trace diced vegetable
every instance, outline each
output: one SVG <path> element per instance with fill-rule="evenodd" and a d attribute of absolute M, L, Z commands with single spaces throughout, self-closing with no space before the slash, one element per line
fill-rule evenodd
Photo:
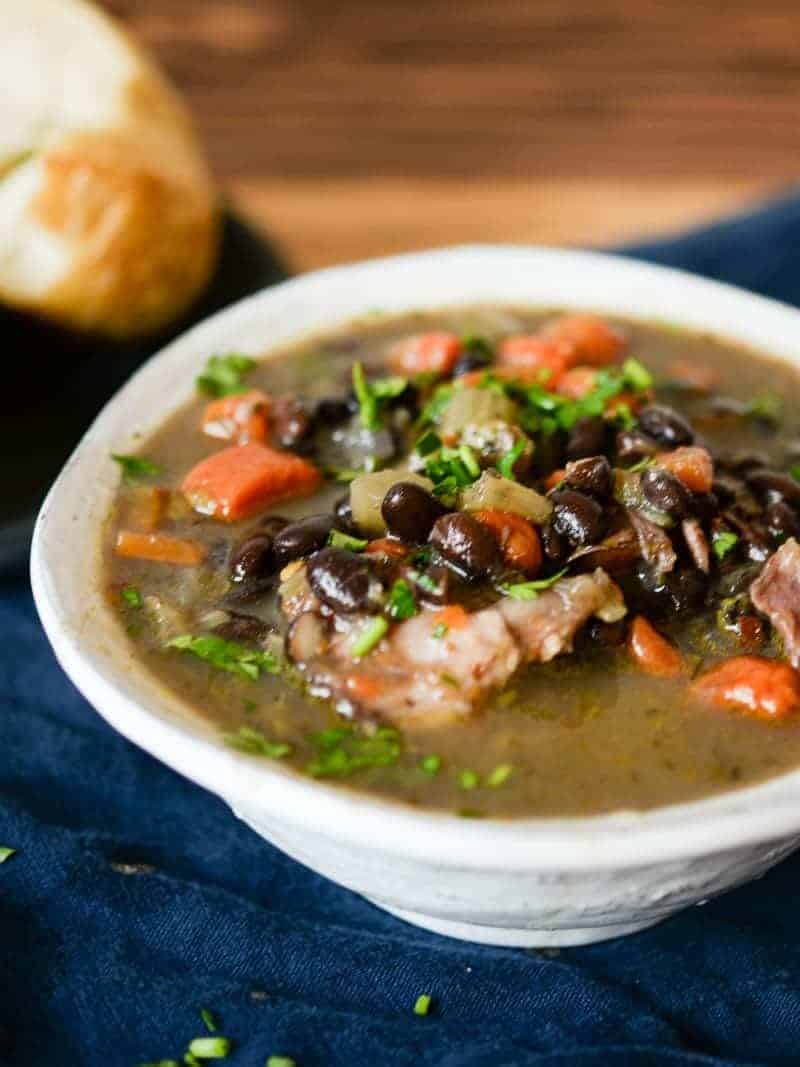
<path fill-rule="evenodd" d="M 482 509 L 473 512 L 475 518 L 488 527 L 494 535 L 506 563 L 511 567 L 521 570 L 532 577 L 540 570 L 542 563 L 542 550 L 538 534 L 529 521 L 515 513 L 493 509 Z"/>
<path fill-rule="evenodd" d="M 115 546 L 115 553 L 122 558 L 133 558 L 167 564 L 186 566 L 198 566 L 206 556 L 205 546 L 198 542 L 155 532 L 146 533 L 128 530 L 120 530 L 117 535 Z"/>
<path fill-rule="evenodd" d="M 121 468 L 123 478 L 127 481 L 134 482 L 143 478 L 155 476 L 161 473 L 161 467 L 146 457 L 141 456 L 118 454 L 112 454 L 112 458 Z"/>
<path fill-rule="evenodd" d="M 432 998 L 430 994 L 422 994 L 415 1000 L 414 1011 L 416 1015 L 424 1016 L 428 1014 L 431 1006 Z"/>
<path fill-rule="evenodd" d="M 355 660 L 366 656 L 382 640 L 389 628 L 389 622 L 382 616 L 376 616 L 371 619 L 358 634 L 350 646 L 350 653 Z"/>
<path fill-rule="evenodd" d="M 800 710 L 800 674 L 788 664 L 756 656 L 739 656 L 726 660 L 699 677 L 692 685 L 692 691 L 696 697 L 721 707 L 739 710 L 767 720 L 780 720 Z"/>
<path fill-rule="evenodd" d="M 152 531 L 159 527 L 168 514 L 171 498 L 169 489 L 158 487 L 147 488 L 143 487 L 136 487 L 128 490 L 121 499 L 120 516 L 123 525 L 141 530 Z"/>
<path fill-rule="evenodd" d="M 166 647 L 189 653 L 218 669 L 241 676 L 253 681 L 257 680 L 262 672 L 273 674 L 280 673 L 281 665 L 276 656 L 269 650 L 249 648 L 237 642 L 229 641 L 214 635 L 200 635 L 182 634 L 169 641 Z"/>
<path fill-rule="evenodd" d="M 381 513 L 381 505 L 389 488 L 399 482 L 411 482 L 420 486 L 431 492 L 434 484 L 427 478 L 409 471 L 394 469 L 386 469 L 377 472 L 361 475 L 354 479 L 350 486 L 350 499 L 354 523 L 364 533 L 373 536 L 380 536 L 386 532 L 386 525 Z"/>
<path fill-rule="evenodd" d="M 410 549 L 407 545 L 400 541 L 385 537 L 387 538 L 379 538 L 369 542 L 364 550 L 367 555 L 383 556 L 389 559 L 404 559 L 409 555 Z"/>
<path fill-rule="evenodd" d="M 390 354 L 390 361 L 399 373 L 411 375 L 426 373 L 447 374 L 454 366 L 462 350 L 461 340 L 457 335 L 442 331 L 437 331 L 413 336 L 396 343 Z"/>
<path fill-rule="evenodd" d="M 196 1038 L 189 1042 L 188 1052 L 198 1060 L 219 1059 L 227 1057 L 231 1049 L 231 1043 L 229 1039 L 220 1036 Z"/>
<path fill-rule="evenodd" d="M 595 368 L 587 366 L 576 366 L 563 374 L 556 386 L 556 391 L 561 395 L 576 400 L 585 396 L 596 387 L 597 373 Z"/>
<path fill-rule="evenodd" d="M 398 397 L 406 390 L 408 383 L 406 378 L 400 377 L 384 378 L 368 382 L 361 363 L 357 361 L 353 364 L 352 375 L 354 393 L 359 404 L 360 421 L 363 427 L 369 430 L 378 430 L 381 425 L 381 410 L 386 401 Z"/>
<path fill-rule="evenodd" d="M 552 322 L 543 330 L 543 334 L 548 340 L 565 344 L 572 349 L 571 365 L 579 363 L 601 366 L 616 362 L 620 359 L 627 345 L 624 336 L 602 318 L 592 314 L 574 314 L 563 316 Z"/>
<path fill-rule="evenodd" d="M 414 616 L 418 610 L 413 591 L 409 583 L 403 579 L 397 579 L 392 585 L 386 605 L 386 612 L 392 619 L 401 620 Z"/>
<path fill-rule="evenodd" d="M 306 772 L 313 777 L 345 777 L 362 769 L 394 765 L 401 754 L 401 741 L 399 733 L 390 727 L 379 727 L 373 734 L 365 734 L 349 726 L 343 726 L 314 734 L 310 739 L 317 749 L 317 755 L 306 767 Z"/>
<path fill-rule="evenodd" d="M 640 615 L 633 619 L 629 633 L 628 644 L 629 652 L 633 660 L 645 673 L 662 677 L 676 677 L 684 671 L 684 663 L 680 652 L 649 623 L 647 619 Z"/>
<path fill-rule="evenodd" d="M 739 536 L 731 531 L 724 529 L 717 529 L 712 534 L 712 549 L 717 559 L 722 560 L 734 549 L 739 540 Z"/>
<path fill-rule="evenodd" d="M 714 472 L 712 457 L 706 448 L 698 446 L 683 446 L 672 451 L 659 454 L 656 458 L 657 465 L 666 468 L 676 475 L 691 491 L 698 493 L 705 493 L 710 491 L 713 482 Z"/>
<path fill-rule="evenodd" d="M 321 475 L 318 469 L 309 462 L 291 453 L 278 451 L 258 443 L 232 446 L 214 454 L 197 464 L 183 480 L 182 490 L 196 511 L 224 521 L 237 521 L 250 516 L 285 498 L 308 495 L 319 487 Z"/>
<path fill-rule="evenodd" d="M 441 432 L 447 444 L 457 439 L 467 426 L 480 426 L 498 421 L 510 423 L 515 423 L 517 419 L 517 407 L 513 400 L 499 389 L 485 388 L 459 388 L 454 391 L 441 419 Z"/>
<path fill-rule="evenodd" d="M 328 545 L 354 552 L 363 552 L 368 546 L 368 541 L 355 537 L 336 529 L 332 529 L 328 537 Z"/>
<path fill-rule="evenodd" d="M 546 523 L 553 510 L 552 502 L 535 490 L 503 477 L 490 469 L 483 473 L 478 481 L 464 489 L 461 494 L 461 507 L 465 510 L 473 511 L 494 510 L 513 513 L 538 524 Z"/>
<path fill-rule="evenodd" d="M 241 726 L 235 734 L 225 734 L 223 740 L 231 747 L 248 754 L 257 755 L 273 759 L 281 759 L 291 754 L 292 746 L 285 742 L 272 741 L 260 731 L 248 726 Z M 214 1025 L 208 1028 L 214 1030 Z"/>
<path fill-rule="evenodd" d="M 251 441 L 264 442 L 267 436 L 270 397 L 257 389 L 246 393 L 227 396 L 213 401 L 206 406 L 203 418 L 203 431 L 206 435 L 219 439 L 243 444 Z"/>
<path fill-rule="evenodd" d="M 238 393 L 245 392 L 245 387 L 243 381 L 244 376 L 256 367 L 256 362 L 252 358 L 238 354 L 233 353 L 224 355 L 212 355 L 208 360 L 203 374 L 196 379 L 196 384 L 198 391 L 214 397 L 221 397 Z"/>
<path fill-rule="evenodd" d="M 538 382 L 549 389 L 554 389 L 570 365 L 570 350 L 556 341 L 549 340 L 537 335 L 523 335 L 509 338 L 502 342 L 498 354 L 499 366 L 512 368 L 521 380 Z"/>

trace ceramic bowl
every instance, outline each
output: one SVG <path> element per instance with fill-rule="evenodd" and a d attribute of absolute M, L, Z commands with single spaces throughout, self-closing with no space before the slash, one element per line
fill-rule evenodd
<path fill-rule="evenodd" d="M 499 945 L 547 946 L 587 943 L 638 930 L 762 873 L 800 843 L 800 771 L 714 798 L 642 812 L 628 810 L 592 817 L 464 820 L 447 814 L 422 811 L 308 779 L 276 763 L 254 759 L 224 746 L 212 727 L 138 665 L 121 627 L 104 600 L 99 579 L 100 532 L 118 481 L 109 453 L 125 452 L 192 396 L 194 378 L 211 352 L 233 349 L 255 355 L 303 334 L 344 322 L 377 307 L 393 312 L 481 302 L 587 308 L 709 330 L 796 363 L 800 357 L 800 312 L 741 291 L 678 272 L 605 255 L 537 248 L 477 246 L 413 254 L 317 272 L 265 290 L 200 324 L 153 357 L 104 408 L 59 476 L 40 512 L 32 552 L 32 581 L 39 614 L 62 667 L 100 714 L 126 737 L 190 779 L 218 795 L 259 834 L 301 862 L 409 922 L 451 936 Z"/>

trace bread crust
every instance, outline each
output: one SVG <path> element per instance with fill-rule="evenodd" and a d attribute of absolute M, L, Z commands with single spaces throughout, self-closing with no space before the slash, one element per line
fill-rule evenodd
<path fill-rule="evenodd" d="M 36 236 L 43 234 L 61 250 L 65 267 L 43 291 L 9 263 L 0 266 L 0 298 L 8 305 L 47 317 L 68 328 L 124 339 L 155 332 L 180 315 L 207 285 L 216 259 L 219 237 L 219 213 L 214 186 L 185 108 L 165 79 L 126 37 L 109 22 L 116 49 L 123 41 L 130 72 L 124 85 L 112 87 L 119 97 L 112 123 L 100 128 L 64 128 L 33 149 L 21 166 L 36 165 L 39 177 L 12 236 L 17 244 L 34 246 Z M 96 21 L 99 13 L 80 0 L 58 0 L 62 4 L 82 8 Z"/>

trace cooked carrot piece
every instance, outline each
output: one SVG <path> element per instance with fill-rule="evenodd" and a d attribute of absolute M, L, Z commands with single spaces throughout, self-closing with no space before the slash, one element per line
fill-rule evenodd
<path fill-rule="evenodd" d="M 321 481 L 321 473 L 314 465 L 291 453 L 278 451 L 258 443 L 231 446 L 210 456 L 195 466 L 183 480 L 182 490 L 196 511 L 226 521 L 236 521 L 248 517 L 278 501 L 291 497 L 307 495 L 317 489 Z"/>
<path fill-rule="evenodd" d="M 540 570 L 543 558 L 539 536 L 529 521 L 517 514 L 496 509 L 486 509 L 473 512 L 473 517 L 488 527 L 494 535 L 506 563 L 525 572 L 530 578 Z"/>
<path fill-rule="evenodd" d="M 557 393 L 572 399 L 580 399 L 595 388 L 597 380 L 597 369 L 581 365 L 568 369 L 560 379 L 556 387 Z"/>
<path fill-rule="evenodd" d="M 738 656 L 724 661 L 698 678 L 692 685 L 692 691 L 698 698 L 724 708 L 737 709 L 767 720 L 781 720 L 800 709 L 800 674 L 788 664 L 756 656 Z"/>
<path fill-rule="evenodd" d="M 203 432 L 209 436 L 242 444 L 251 441 L 265 441 L 267 434 L 270 397 L 257 389 L 250 392 L 223 397 L 209 403 L 204 410 L 203 423 Z"/>
<path fill-rule="evenodd" d="M 452 604 L 441 610 L 435 612 L 430 615 L 431 629 L 435 630 L 439 627 L 443 627 L 445 631 L 462 629 L 469 624 L 469 616 L 465 609 L 462 605 Z"/>
<path fill-rule="evenodd" d="M 628 649 L 631 656 L 636 663 L 645 673 L 663 677 L 675 677 L 684 671 L 684 664 L 681 654 L 673 645 L 654 629 L 647 619 L 640 615 L 634 619 L 629 632 Z"/>
<path fill-rule="evenodd" d="M 381 695 L 382 689 L 379 681 L 373 675 L 355 673 L 348 676 L 345 683 L 348 692 L 358 701 L 365 702 L 375 700 Z"/>
<path fill-rule="evenodd" d="M 202 544 L 188 539 L 177 538 L 161 533 L 145 533 L 128 530 L 120 530 L 117 535 L 115 546 L 116 555 L 126 558 L 133 558 L 175 565 L 196 566 L 205 558 L 206 550 Z"/>
<path fill-rule="evenodd" d="M 140 530 L 152 531 L 158 528 L 168 513 L 171 495 L 169 489 L 158 487 L 153 488 L 145 487 L 137 487 L 126 492 L 122 502 L 121 511 L 125 524 Z"/>
<path fill-rule="evenodd" d="M 666 373 L 668 377 L 689 387 L 705 392 L 709 391 L 717 385 L 720 377 L 718 371 L 710 366 L 685 359 L 679 359 L 672 362 L 667 366 Z"/>
<path fill-rule="evenodd" d="M 566 470 L 562 468 L 552 471 L 547 477 L 545 481 L 545 487 L 548 492 L 556 488 L 566 477 Z"/>
<path fill-rule="evenodd" d="M 659 454 L 656 458 L 657 463 L 675 474 L 691 491 L 699 493 L 705 493 L 711 490 L 714 474 L 713 460 L 707 449 L 699 446 L 682 446 L 672 451 Z"/>
<path fill-rule="evenodd" d="M 371 555 L 380 555 L 392 559 L 403 559 L 408 555 L 410 550 L 408 546 L 399 541 L 388 538 L 379 538 L 368 543 L 364 550 L 364 554 Z"/>
<path fill-rule="evenodd" d="M 428 372 L 447 374 L 454 366 L 462 350 L 462 343 L 457 335 L 442 331 L 438 331 L 411 336 L 401 341 L 394 346 L 390 355 L 391 362 L 396 372 L 410 375 Z"/>
<path fill-rule="evenodd" d="M 570 365 L 570 349 L 558 342 L 545 339 L 537 335 L 522 335 L 508 338 L 501 345 L 498 352 L 499 366 L 513 369 L 516 375 L 540 381 L 542 385 L 549 389 L 556 388 L 561 378 Z"/>
<path fill-rule="evenodd" d="M 604 366 L 618 361 L 627 347 L 627 342 L 623 335 L 600 317 L 592 314 L 577 314 L 564 316 L 547 325 L 542 334 L 551 341 L 564 344 L 570 348 L 572 352 L 570 365 L 587 364 L 594 366 Z"/>

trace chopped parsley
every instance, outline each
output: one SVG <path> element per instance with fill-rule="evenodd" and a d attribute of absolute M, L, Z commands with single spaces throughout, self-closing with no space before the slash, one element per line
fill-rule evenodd
<path fill-rule="evenodd" d="M 232 641 L 211 635 L 194 636 L 189 634 L 182 634 L 167 642 L 167 648 L 174 648 L 191 654 L 208 663 L 213 667 L 254 681 L 258 679 L 261 673 L 278 674 L 281 669 L 281 663 L 271 651 L 253 649 Z"/>
<path fill-rule="evenodd" d="M 328 539 L 328 545 L 354 552 L 362 552 L 368 545 L 368 540 L 355 537 L 335 529 L 331 529 Z"/>
<path fill-rule="evenodd" d="M 273 759 L 281 759 L 291 754 L 293 748 L 289 743 L 272 741 L 260 731 L 247 726 L 241 726 L 236 734 L 224 734 L 225 743 L 239 751 L 254 755 L 262 756 Z"/>
<path fill-rule="evenodd" d="M 367 381 L 362 364 L 358 361 L 353 363 L 352 373 L 353 389 L 358 402 L 361 423 L 368 430 L 379 430 L 381 423 L 381 409 L 385 401 L 399 397 L 408 387 L 408 379 L 400 377 L 392 377 Z"/>
<path fill-rule="evenodd" d="M 734 548 L 740 539 L 737 534 L 727 530 L 719 530 L 712 535 L 712 549 L 718 560 L 722 561 Z"/>
<path fill-rule="evenodd" d="M 500 787 L 506 783 L 513 772 L 513 768 L 511 764 L 499 764 L 489 774 L 486 779 L 487 786 L 494 788 Z"/>
<path fill-rule="evenodd" d="M 637 424 L 637 420 L 633 414 L 628 403 L 619 403 L 616 407 L 613 413 L 613 417 L 621 426 L 624 430 L 632 430 Z"/>
<path fill-rule="evenodd" d="M 443 384 L 436 387 L 427 403 L 418 417 L 416 425 L 421 428 L 438 421 L 442 414 L 449 404 L 453 396 L 455 386 L 451 384 Z"/>
<path fill-rule="evenodd" d="M 149 477 L 161 474 L 161 467 L 145 457 L 120 454 L 112 454 L 112 459 L 120 466 L 124 480 L 134 482 Z"/>
<path fill-rule="evenodd" d="M 514 467 L 517 461 L 524 451 L 527 443 L 526 438 L 521 438 L 516 441 L 511 450 L 502 458 L 498 464 L 498 470 L 501 475 L 506 478 L 513 481 L 515 480 Z"/>
<path fill-rule="evenodd" d="M 210 1033 L 214 1033 L 218 1029 L 216 1020 L 211 1011 L 203 1007 L 200 1011 L 200 1016 L 203 1022 Z"/>
<path fill-rule="evenodd" d="M 430 575 L 413 568 L 409 568 L 406 572 L 409 579 L 421 589 L 433 596 L 440 595 L 443 591 L 441 587 L 437 583 Z"/>
<path fill-rule="evenodd" d="M 231 1043 L 229 1039 L 219 1036 L 215 1037 L 199 1037 L 192 1040 L 188 1047 L 188 1053 L 198 1060 L 226 1058 L 231 1050 Z"/>
<path fill-rule="evenodd" d="M 790 474 L 795 480 L 800 481 L 800 464 L 796 464 L 790 468 Z"/>
<path fill-rule="evenodd" d="M 305 771 L 314 778 L 345 777 L 364 769 L 394 765 L 399 758 L 401 751 L 401 736 L 394 728 L 380 727 L 371 734 L 360 733 L 352 726 L 342 726 L 311 735 L 310 740 L 317 750 L 316 756 L 306 766 Z"/>
<path fill-rule="evenodd" d="M 382 616 L 374 616 L 364 627 L 350 645 L 350 654 L 355 659 L 359 659 L 365 656 L 378 644 L 389 629 L 389 622 Z"/>
<path fill-rule="evenodd" d="M 634 358 L 627 358 L 622 365 L 622 371 L 624 382 L 636 391 L 645 391 L 649 389 L 653 386 L 653 378 L 650 372 L 641 362 Z"/>
<path fill-rule="evenodd" d="M 12 856 L 18 851 L 14 848 L 6 846 L 0 846 L 0 864 L 4 863 Z"/>
<path fill-rule="evenodd" d="M 433 483 L 433 491 L 436 496 L 442 498 L 454 498 L 460 490 L 471 484 L 481 476 L 481 470 L 474 452 L 471 448 L 462 445 L 458 448 L 441 447 L 437 452 L 430 455 L 425 464 L 425 474 Z"/>
<path fill-rule="evenodd" d="M 548 578 L 513 584 L 500 586 L 499 591 L 504 595 L 515 599 L 528 601 L 536 599 L 541 592 L 550 588 L 567 573 L 565 568 Z"/>
<path fill-rule="evenodd" d="M 441 768 L 442 762 L 441 757 L 436 754 L 430 754 L 422 759 L 419 765 L 421 770 L 426 774 L 430 776 L 435 776 Z"/>
<path fill-rule="evenodd" d="M 478 774 L 474 771 L 470 769 L 465 769 L 460 772 L 458 780 L 459 786 L 462 790 L 471 791 L 478 787 L 480 780 Z"/>
<path fill-rule="evenodd" d="M 267 1060 L 265 1067 L 297 1067 L 295 1060 L 289 1057 L 278 1055 L 270 1055 Z"/>
<path fill-rule="evenodd" d="M 781 397 L 775 393 L 765 392 L 755 396 L 746 407 L 745 414 L 751 418 L 773 423 L 779 422 L 782 414 L 783 404 Z"/>
<path fill-rule="evenodd" d="M 428 430 L 416 441 L 415 450 L 418 455 L 423 457 L 440 449 L 442 445 L 441 438 L 433 430 Z"/>
<path fill-rule="evenodd" d="M 420 1016 L 424 1016 L 428 1015 L 431 1006 L 432 998 L 430 994 L 422 994 L 417 997 L 414 1006 L 414 1014 Z"/>
<path fill-rule="evenodd" d="M 431 636 L 435 639 L 439 640 L 445 637 L 449 630 L 449 628 L 446 623 L 440 622 L 431 630 Z"/>
<path fill-rule="evenodd" d="M 256 368 L 256 360 L 239 354 L 232 353 L 224 355 L 213 355 L 208 359 L 203 374 L 197 377 L 196 384 L 198 391 L 212 397 L 222 397 L 246 391 L 244 376 Z"/>
<path fill-rule="evenodd" d="M 402 620 L 410 618 L 417 614 L 417 606 L 412 589 L 408 582 L 403 579 L 397 579 L 392 586 L 389 595 L 386 606 L 386 612 L 393 619 Z"/>
<path fill-rule="evenodd" d="M 134 586 L 126 586 L 121 589 L 120 595 L 122 600 L 130 607 L 137 609 L 143 607 L 143 600 L 140 590 Z"/>

